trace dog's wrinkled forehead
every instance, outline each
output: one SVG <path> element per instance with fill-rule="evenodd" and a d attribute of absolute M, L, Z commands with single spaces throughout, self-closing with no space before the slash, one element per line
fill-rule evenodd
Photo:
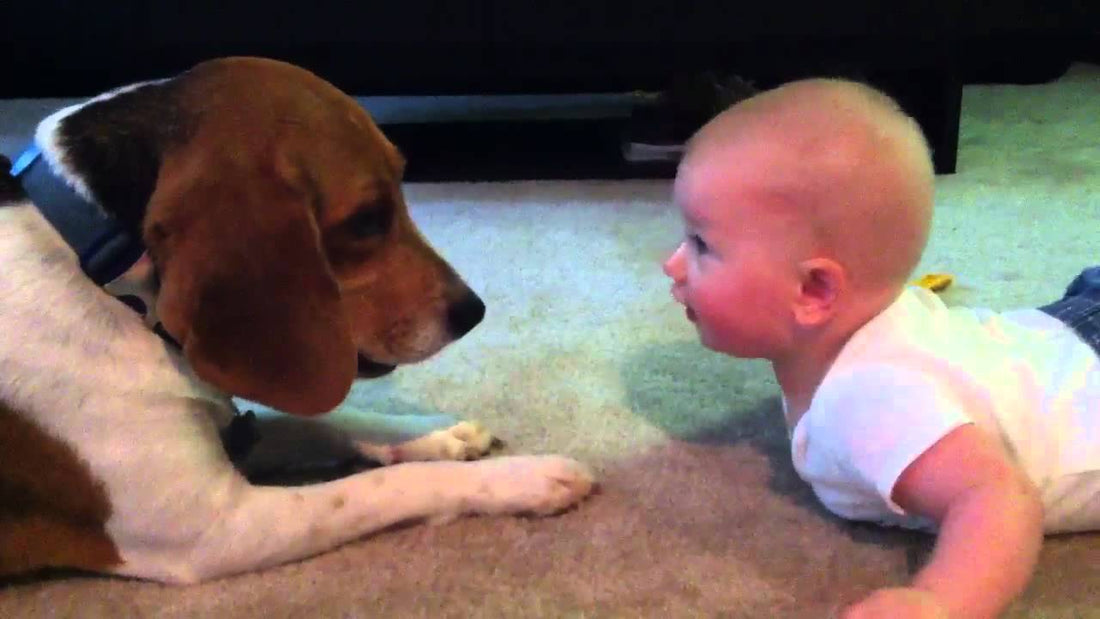
<path fill-rule="evenodd" d="M 333 170 L 359 169 L 359 175 L 368 175 L 373 179 L 387 181 L 398 181 L 403 174 L 405 162 L 397 148 L 382 132 L 365 109 L 352 98 L 333 89 L 333 92 L 326 92 L 318 107 L 311 107 L 299 128 L 303 133 L 303 146 L 312 150 L 315 157 Z"/>
<path fill-rule="evenodd" d="M 200 64 L 181 76 L 186 83 L 187 108 L 207 111 L 204 122 L 222 129 L 236 129 L 224 134 L 245 140 L 253 133 L 242 129 L 259 130 L 267 137 L 272 129 L 281 133 L 300 133 L 312 142 L 337 147 L 346 147 L 355 143 L 388 142 L 374 124 L 368 113 L 352 98 L 327 81 L 302 68 L 279 62 L 256 58 L 227 58 Z M 358 139 L 358 134 L 370 134 Z"/>
<path fill-rule="evenodd" d="M 371 210 L 401 208 L 401 184 L 405 161 L 398 150 L 379 130 L 366 112 L 350 101 L 343 106 L 340 130 L 329 129 L 320 135 L 313 133 L 295 141 L 295 148 L 303 159 L 310 162 L 307 171 L 310 185 L 318 194 L 315 201 L 318 210 L 317 214 L 321 224 L 343 219 L 363 210 Z"/>
<path fill-rule="evenodd" d="M 186 106 L 204 110 L 199 140 L 204 147 L 223 148 L 233 156 L 255 161 L 261 172 L 270 171 L 313 194 L 310 199 L 322 226 L 334 219 L 342 219 L 366 205 L 383 203 L 397 199 L 405 160 L 358 102 L 325 80 L 299 67 L 253 58 L 233 58 L 198 65 L 185 76 L 187 97 L 193 100 Z"/>

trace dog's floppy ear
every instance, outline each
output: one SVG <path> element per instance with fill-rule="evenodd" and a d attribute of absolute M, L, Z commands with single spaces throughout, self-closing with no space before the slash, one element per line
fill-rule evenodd
<path fill-rule="evenodd" d="M 335 408 L 346 396 L 356 375 L 356 352 L 336 281 L 322 249 L 319 231 L 308 201 L 273 170 L 265 175 L 254 170 L 233 169 L 241 163 L 226 160 L 216 167 L 195 160 L 182 162 L 165 161 L 145 219 L 144 237 L 161 279 L 157 310 L 164 327 L 182 346 L 184 354 L 200 378 L 230 393 L 297 415 L 319 414 Z"/>

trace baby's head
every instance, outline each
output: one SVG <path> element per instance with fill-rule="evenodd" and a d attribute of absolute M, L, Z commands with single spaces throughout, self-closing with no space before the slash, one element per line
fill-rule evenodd
<path fill-rule="evenodd" d="M 807 80 L 794 82 L 740 102 L 711 121 L 692 138 L 678 171 L 673 192 L 686 221 L 686 240 L 668 260 L 664 269 L 674 281 L 672 294 L 685 305 L 706 346 L 738 356 L 776 359 L 797 345 L 797 334 L 820 327 L 871 318 L 897 295 L 916 266 L 927 241 L 932 211 L 934 175 L 927 145 L 917 123 L 903 113 L 893 100 L 868 86 L 840 80 Z"/>

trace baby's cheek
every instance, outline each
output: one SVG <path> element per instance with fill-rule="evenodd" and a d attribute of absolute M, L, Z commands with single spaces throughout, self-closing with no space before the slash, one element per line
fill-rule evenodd
<path fill-rule="evenodd" d="M 700 339 L 705 346 L 719 352 L 732 352 L 730 348 L 737 348 L 737 342 L 743 338 L 742 330 L 746 326 L 741 324 L 744 317 L 742 311 L 737 304 L 721 303 L 714 299 L 700 299 L 697 303 L 689 306 L 691 309 L 689 318 L 695 323 L 699 331 Z"/>

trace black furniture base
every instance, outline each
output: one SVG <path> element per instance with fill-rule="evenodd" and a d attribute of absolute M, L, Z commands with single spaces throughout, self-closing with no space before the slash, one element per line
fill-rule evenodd
<path fill-rule="evenodd" d="M 1004 0 L 994 3 L 860 0 L 749 2 L 726 0 L 597 0 L 575 4 L 537 0 L 411 0 L 359 3 L 343 1 L 235 0 L 220 3 L 134 2 L 93 3 L 62 0 L 0 3 L 0 52 L 5 68 L 0 83 L 0 97 L 90 96 L 116 86 L 173 75 L 204 59 L 229 55 L 263 55 L 303 65 L 354 95 L 431 95 L 661 91 L 685 74 L 702 71 L 739 75 L 764 87 L 800 77 L 827 75 L 860 78 L 892 94 L 920 122 L 933 148 L 936 168 L 940 173 L 954 172 L 962 85 L 977 80 L 1050 79 L 1071 59 L 1100 60 L 1100 3 L 1080 0 Z M 425 159 L 419 170 L 427 175 L 433 160 L 457 174 L 479 148 L 487 158 L 507 150 L 510 159 L 550 157 L 540 177 L 555 176 L 593 161 L 587 170 L 604 174 L 665 174 L 669 166 L 596 165 L 595 160 L 620 149 L 606 118 L 590 126 L 576 120 L 556 127 L 533 122 L 498 130 L 491 123 L 483 126 L 391 128 L 408 150 Z M 432 129 L 442 142 L 422 148 L 412 136 Z M 514 143 L 527 131 L 532 140 Z"/>

